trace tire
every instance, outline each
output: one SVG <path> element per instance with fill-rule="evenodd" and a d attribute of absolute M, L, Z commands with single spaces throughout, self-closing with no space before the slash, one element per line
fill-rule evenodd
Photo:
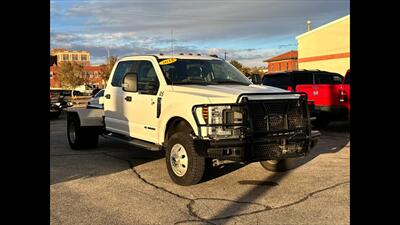
<path fill-rule="evenodd" d="M 70 147 L 75 150 L 78 150 L 91 148 L 95 148 L 97 145 L 99 137 L 99 128 L 97 127 L 84 127 L 80 126 L 80 121 L 77 115 L 73 114 L 68 114 L 67 121 L 67 136 Z"/>
<path fill-rule="evenodd" d="M 260 161 L 260 164 L 267 170 L 274 172 L 283 172 L 292 169 L 293 167 L 292 159 L 283 159 L 279 160 L 272 160 Z"/>
<path fill-rule="evenodd" d="M 186 132 L 177 132 L 171 136 L 167 142 L 166 149 L 166 160 L 167 168 L 169 175 L 174 182 L 179 185 L 185 186 L 192 185 L 199 183 L 202 178 L 204 174 L 205 168 L 205 158 L 198 155 L 196 151 L 194 146 L 192 137 Z"/>

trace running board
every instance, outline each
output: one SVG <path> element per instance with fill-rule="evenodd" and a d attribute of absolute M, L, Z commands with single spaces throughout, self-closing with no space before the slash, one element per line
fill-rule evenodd
<path fill-rule="evenodd" d="M 160 151 L 162 146 L 158 145 L 148 142 L 133 138 L 113 133 L 109 133 L 107 134 L 103 134 L 102 137 L 110 139 L 115 140 L 129 144 L 134 146 L 137 147 L 143 148 L 147 150 L 154 151 Z"/>

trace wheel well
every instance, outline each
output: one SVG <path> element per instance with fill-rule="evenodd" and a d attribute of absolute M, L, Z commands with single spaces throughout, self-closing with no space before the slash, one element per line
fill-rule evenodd
<path fill-rule="evenodd" d="M 67 121 L 69 121 L 75 118 L 76 118 L 79 124 L 80 124 L 80 120 L 79 115 L 77 112 L 67 112 Z"/>
<path fill-rule="evenodd" d="M 165 142 L 175 133 L 179 131 L 183 131 L 185 132 L 192 133 L 193 131 L 193 129 L 189 123 L 184 119 L 180 117 L 172 117 L 168 122 L 166 127 L 165 134 L 164 142 Z"/>

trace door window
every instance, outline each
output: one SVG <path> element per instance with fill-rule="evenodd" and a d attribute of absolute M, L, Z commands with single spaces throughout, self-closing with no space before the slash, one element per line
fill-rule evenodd
<path fill-rule="evenodd" d="M 333 80 L 333 84 L 342 84 L 343 80 L 343 77 L 342 76 L 338 74 L 335 74 L 332 76 Z"/>
<path fill-rule="evenodd" d="M 316 73 L 315 76 L 315 84 L 332 84 L 332 74 L 324 73 Z"/>
<path fill-rule="evenodd" d="M 289 86 L 292 86 L 290 76 L 289 74 L 278 74 L 274 75 L 265 75 L 263 79 L 263 85 L 271 86 L 280 88 L 284 89 L 288 89 Z"/>
<path fill-rule="evenodd" d="M 138 61 L 124 61 L 119 63 L 114 73 L 111 84 L 115 87 L 121 87 L 122 80 L 125 74 L 129 72 L 136 72 L 135 69 L 138 63 Z"/>
<path fill-rule="evenodd" d="M 93 97 L 98 98 L 104 96 L 104 89 L 102 90 L 101 90 Z"/>
<path fill-rule="evenodd" d="M 157 94 L 159 83 L 155 70 L 151 62 L 149 61 L 139 61 L 137 73 L 138 75 L 138 90 L 140 93 L 147 94 L 153 94 L 153 95 Z"/>
<path fill-rule="evenodd" d="M 293 77 L 296 85 L 311 84 L 315 83 L 313 81 L 313 74 L 311 73 L 293 73 Z"/>

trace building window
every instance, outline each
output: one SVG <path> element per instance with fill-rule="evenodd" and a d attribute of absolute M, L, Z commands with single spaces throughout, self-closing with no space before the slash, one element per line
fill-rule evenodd
<path fill-rule="evenodd" d="M 68 61 L 69 59 L 69 55 L 67 54 L 63 54 L 63 61 Z"/>
<path fill-rule="evenodd" d="M 78 61 L 78 54 L 72 54 L 72 60 L 74 61 Z"/>
<path fill-rule="evenodd" d="M 279 63 L 279 71 L 281 71 L 281 63 Z"/>
<path fill-rule="evenodd" d="M 87 55 L 81 55 L 81 61 L 87 61 Z"/>
<path fill-rule="evenodd" d="M 286 66 L 286 70 L 289 70 L 289 63 L 287 61 Z"/>

